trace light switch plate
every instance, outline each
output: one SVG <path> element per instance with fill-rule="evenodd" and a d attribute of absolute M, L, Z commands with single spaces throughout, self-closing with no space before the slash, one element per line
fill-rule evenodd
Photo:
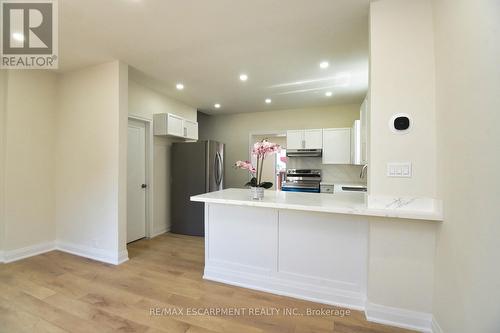
<path fill-rule="evenodd" d="M 387 176 L 390 177 L 396 177 L 411 178 L 412 176 L 412 167 L 411 162 L 396 163 L 392 163 L 392 162 L 387 164 Z"/>

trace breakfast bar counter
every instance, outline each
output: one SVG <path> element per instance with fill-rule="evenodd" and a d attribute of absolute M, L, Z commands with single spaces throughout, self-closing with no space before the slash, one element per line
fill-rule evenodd
<path fill-rule="evenodd" d="M 190 197 L 192 201 L 201 202 L 205 204 L 205 279 L 333 305 L 338 305 L 365 311 L 369 320 L 426 331 L 431 326 L 432 292 L 436 230 L 441 218 L 439 214 L 405 209 L 405 200 L 397 200 L 385 209 L 370 209 L 365 205 L 365 193 L 346 193 L 330 194 L 265 191 L 264 200 L 252 200 L 249 189 L 228 189 Z"/>
<path fill-rule="evenodd" d="M 316 212 L 347 214 L 369 216 L 390 217 L 406 219 L 415 219 L 431 221 L 442 221 L 442 214 L 438 212 L 404 209 L 405 199 L 395 198 L 392 203 L 390 202 L 382 209 L 368 208 L 366 204 L 366 193 L 360 192 L 347 192 L 331 194 L 323 193 L 310 193 L 288 192 L 269 190 L 265 191 L 265 197 L 261 200 L 252 200 L 249 190 L 232 188 L 220 191 L 212 192 L 191 197 L 192 201 L 233 205 L 285 209 Z"/>

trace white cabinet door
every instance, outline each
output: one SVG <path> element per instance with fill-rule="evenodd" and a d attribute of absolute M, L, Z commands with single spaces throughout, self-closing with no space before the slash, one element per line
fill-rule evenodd
<path fill-rule="evenodd" d="M 183 118 L 177 116 L 172 114 L 168 114 L 167 127 L 167 131 L 168 135 L 183 137 L 184 137 L 184 131 Z"/>
<path fill-rule="evenodd" d="M 305 148 L 304 137 L 304 130 L 288 130 L 287 133 L 287 149 L 301 149 Z"/>
<path fill-rule="evenodd" d="M 333 128 L 331 129 L 323 129 L 323 164 L 350 164 L 351 160 L 351 128 Z"/>
<path fill-rule="evenodd" d="M 323 139 L 322 134 L 323 130 L 321 129 L 305 129 L 304 132 L 305 149 L 319 149 L 323 148 Z"/>
<path fill-rule="evenodd" d="M 191 121 L 187 120 L 184 120 L 184 134 L 185 138 L 190 139 L 197 140 L 198 138 L 198 123 L 196 122 Z"/>
<path fill-rule="evenodd" d="M 364 100 L 361 106 L 360 113 L 360 118 L 361 128 L 360 132 L 361 160 L 361 164 L 367 164 L 368 162 L 367 153 L 368 131 L 367 127 L 368 123 L 368 114 L 369 110 L 368 101 L 368 95 Z"/>
<path fill-rule="evenodd" d="M 355 120 L 353 124 L 353 126 L 351 130 L 351 164 L 358 165 L 362 164 L 361 151 L 361 127 L 360 120 Z"/>

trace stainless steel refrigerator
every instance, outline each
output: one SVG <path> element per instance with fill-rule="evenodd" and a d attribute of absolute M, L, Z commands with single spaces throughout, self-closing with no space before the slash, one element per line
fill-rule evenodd
<path fill-rule="evenodd" d="M 171 153 L 171 233 L 199 236 L 204 236 L 204 204 L 190 201 L 191 196 L 204 193 L 222 190 L 224 186 L 224 144 L 212 140 L 206 141 L 179 143 L 173 143 Z"/>

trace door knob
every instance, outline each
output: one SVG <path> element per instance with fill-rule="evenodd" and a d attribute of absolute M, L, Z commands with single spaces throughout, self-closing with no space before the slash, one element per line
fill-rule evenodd
<path fill-rule="evenodd" d="M 143 189 L 147 188 L 147 184 L 141 184 L 141 188 Z"/>

